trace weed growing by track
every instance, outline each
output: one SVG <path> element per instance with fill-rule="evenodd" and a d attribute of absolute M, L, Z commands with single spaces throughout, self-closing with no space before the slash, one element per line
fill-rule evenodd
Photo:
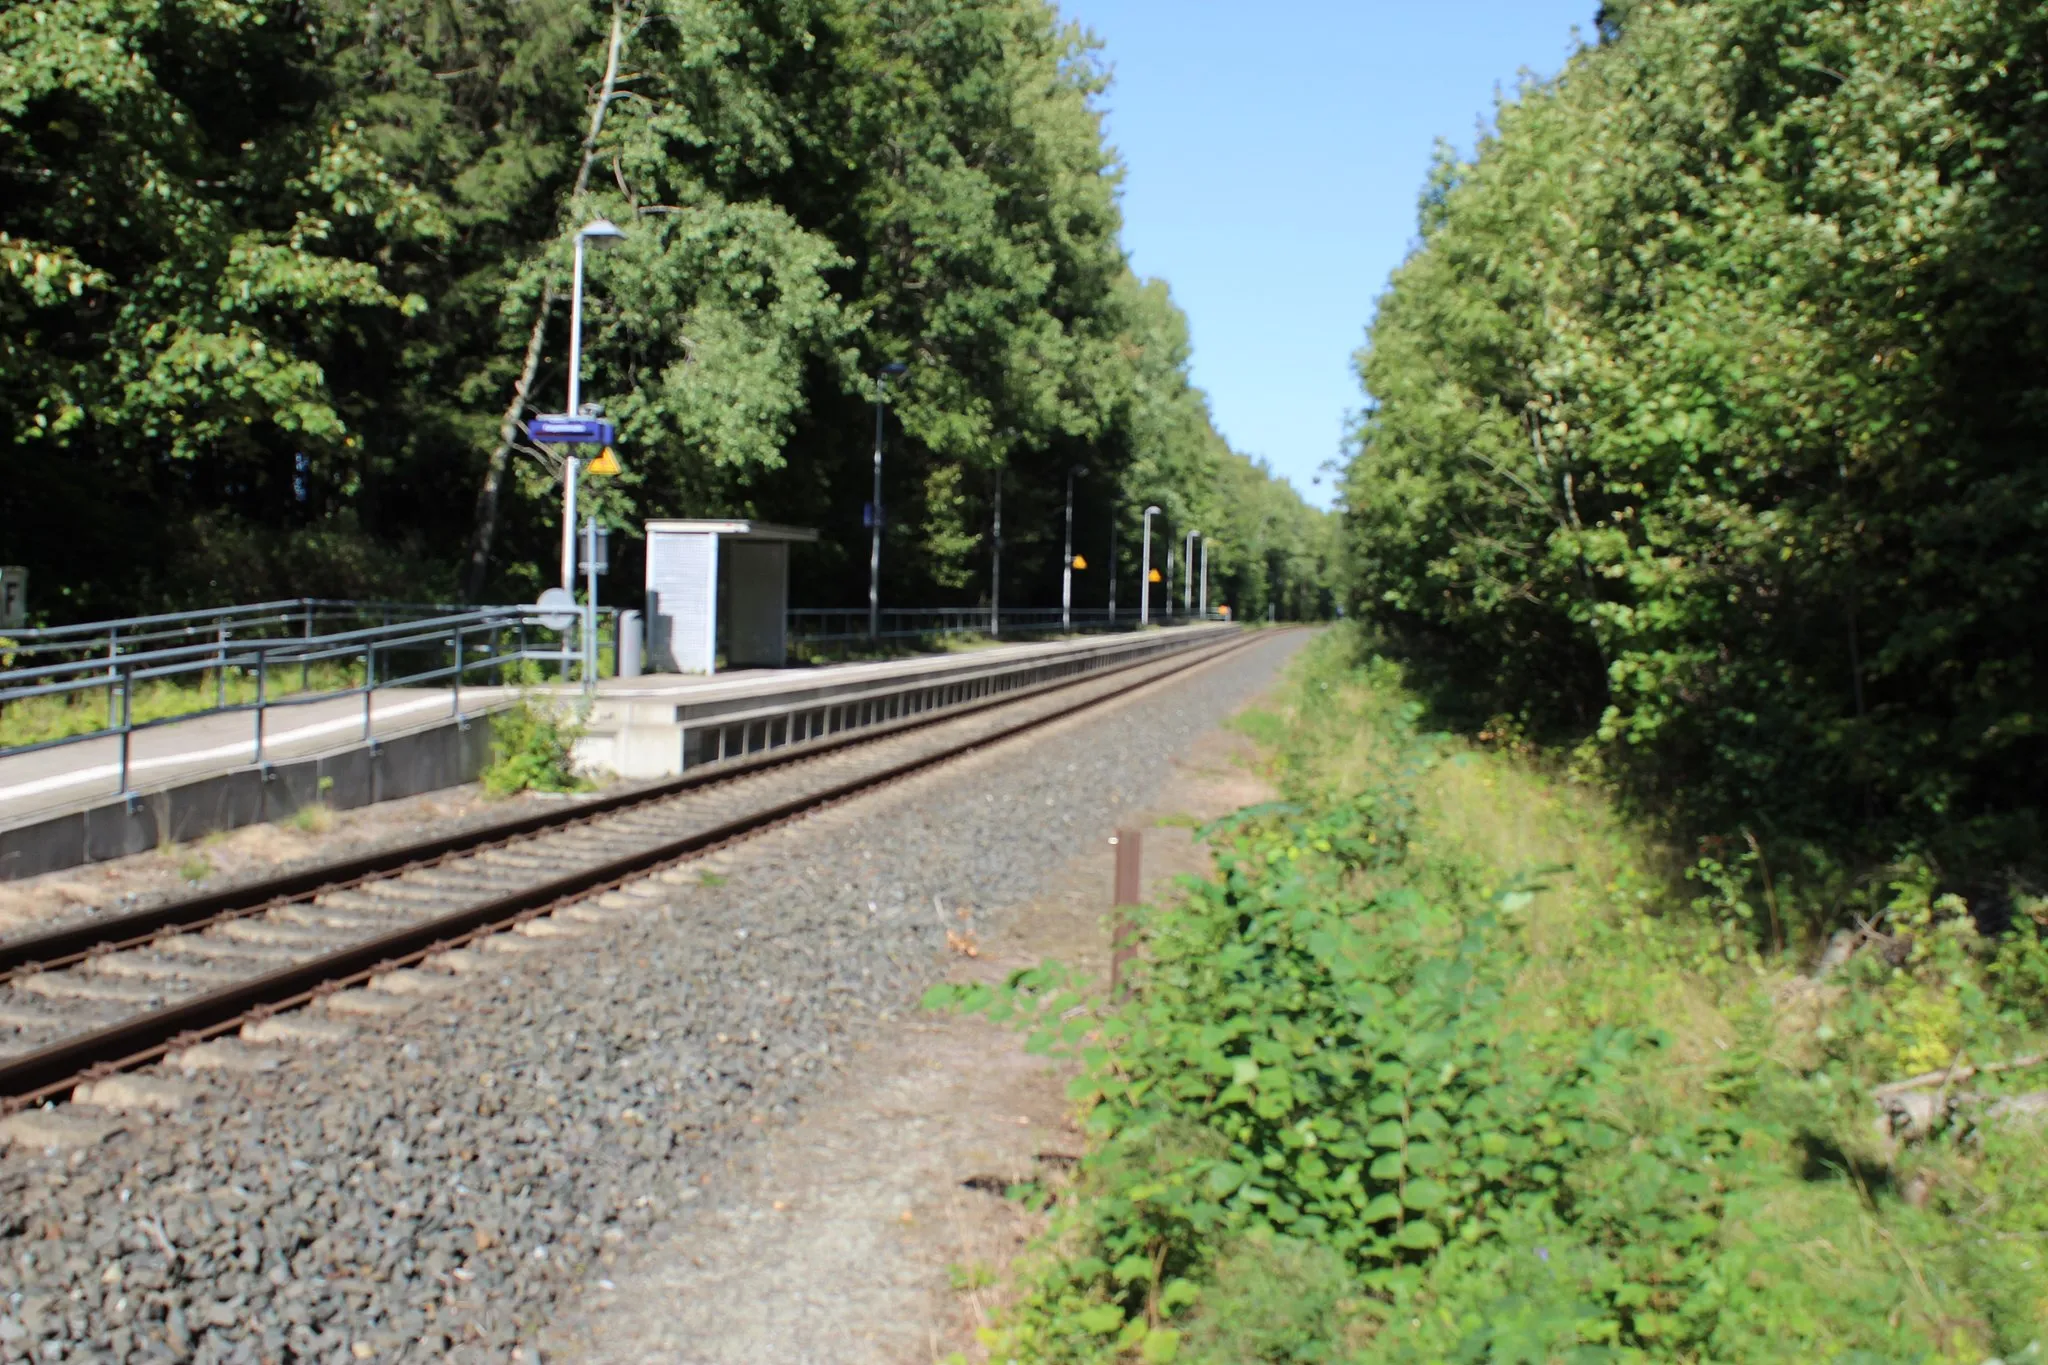
<path fill-rule="evenodd" d="M 317 801 L 300 807 L 288 818 L 288 823 L 299 832 L 310 835 L 326 834 L 333 825 L 333 812 L 326 804 Z"/>
<path fill-rule="evenodd" d="M 502 797 L 523 791 L 566 792 L 587 790 L 593 785 L 576 772 L 572 748 L 583 731 L 580 717 L 547 700 L 524 695 L 514 705 L 492 714 L 492 761 L 479 776 L 487 793 Z"/>
<path fill-rule="evenodd" d="M 1245 722 L 1271 748 L 1287 802 L 1242 812 L 1215 829 L 1217 875 L 1143 918 L 1148 951 L 1129 999 L 1113 1005 L 1057 964 L 1022 973 L 1002 988 L 942 987 L 930 1002 L 1020 1022 L 1037 1048 L 1072 1056 L 1093 1148 L 1005 1319 L 986 1337 L 991 1359 L 1033 1362 L 1844 1361 L 2038 1359 L 2048 1316 L 2048 1180 L 2023 1120 L 2042 1082 L 2038 1065 L 1977 1072 L 1968 1063 L 2032 1058 L 2048 1020 L 2048 959 L 2033 923 L 1990 941 L 1906 868 L 1856 953 L 1825 979 L 1757 955 L 1751 937 L 1693 910 L 1653 847 L 1616 823 L 1595 796 L 1419 728 L 1392 665 L 1354 660 L 1351 637 L 1332 632 L 1304 658 L 1282 712 Z M 1942 1093 L 1925 1123 L 1879 1119 L 1877 1085 L 1932 1067 L 1947 1069 L 1907 1095 Z"/>

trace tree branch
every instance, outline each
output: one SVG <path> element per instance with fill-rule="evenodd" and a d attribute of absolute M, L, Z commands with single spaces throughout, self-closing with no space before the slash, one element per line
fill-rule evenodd
<path fill-rule="evenodd" d="M 1990 1074 L 2040 1065 L 2048 1061 L 2048 1052 L 2040 1052 L 2006 1060 L 1929 1072 L 1876 1087 L 1871 1093 L 1874 1097 L 1881 1098 L 1931 1086 L 1944 1085 L 1982 1074 Z"/>

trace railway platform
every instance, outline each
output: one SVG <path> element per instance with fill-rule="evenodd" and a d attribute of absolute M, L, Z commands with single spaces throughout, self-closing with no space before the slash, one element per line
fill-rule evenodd
<path fill-rule="evenodd" d="M 489 713 L 511 702 L 523 689 L 469 684 L 460 688 L 396 687 L 273 708 L 260 733 L 250 712 L 209 712 L 129 733 L 125 790 L 119 734 L 0 756 L 0 880 L 11 880 L 288 815 L 311 801 L 343 809 L 471 781 L 489 759 Z M 590 694 L 578 685 L 540 685 L 523 691 L 590 705 L 576 753 L 583 766 L 633 780 L 671 776 L 685 769 L 1192 645 L 1233 627 L 1204 623 L 1136 633 L 994 646 L 959 652 L 810 667 L 602 679 Z"/>

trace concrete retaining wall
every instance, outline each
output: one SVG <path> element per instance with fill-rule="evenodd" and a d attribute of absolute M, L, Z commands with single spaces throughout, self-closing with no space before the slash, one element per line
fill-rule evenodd
<path fill-rule="evenodd" d="M 189 841 L 217 831 L 283 819 L 308 803 L 348 809 L 474 781 L 491 757 L 489 717 L 474 716 L 354 745 L 321 755 L 254 766 L 208 776 L 0 830 L 0 882 L 151 850 L 165 843 Z"/>

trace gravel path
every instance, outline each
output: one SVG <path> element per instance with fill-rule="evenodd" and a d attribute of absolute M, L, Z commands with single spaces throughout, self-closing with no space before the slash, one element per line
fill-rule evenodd
<path fill-rule="evenodd" d="M 378 1359 L 536 1360 L 541 1334 L 667 1233 L 761 1125 L 786 1120 L 875 1020 L 906 1009 L 943 966 L 944 932 L 964 905 L 989 923 L 1151 792 L 1197 735 L 1267 684 L 1304 636 L 1279 636 L 1113 708 L 802 822 L 549 921 L 376 992 L 348 992 L 257 1046 L 228 1044 L 193 1060 L 207 1070 L 100 1085 L 93 1104 L 48 1112 L 0 1158 L 0 1360 L 356 1361 Z"/>

